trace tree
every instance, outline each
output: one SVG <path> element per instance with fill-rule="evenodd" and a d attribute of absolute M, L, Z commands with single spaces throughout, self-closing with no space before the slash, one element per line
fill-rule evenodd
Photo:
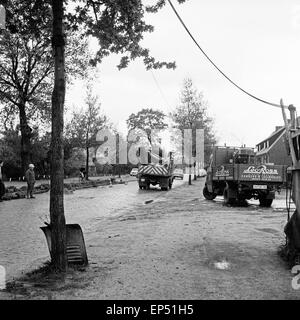
<path fill-rule="evenodd" d="M 145 108 L 140 111 L 136 114 L 132 113 L 127 120 L 127 125 L 129 130 L 133 130 L 137 129 L 142 130 L 146 133 L 148 141 L 150 145 L 154 142 L 152 140 L 153 136 L 153 129 L 162 130 L 166 128 L 168 126 L 165 120 L 166 117 L 164 113 L 158 110 L 154 110 L 151 108 Z"/>
<path fill-rule="evenodd" d="M 71 121 L 67 124 L 66 129 L 66 137 L 69 141 L 73 147 L 85 148 L 86 154 L 86 179 L 88 179 L 89 173 L 89 149 L 96 144 L 96 136 L 98 131 L 104 128 L 108 124 L 107 119 L 105 115 L 101 115 L 100 110 L 99 96 L 93 94 L 92 87 L 90 83 L 88 83 L 85 101 L 87 107 L 86 110 L 81 110 L 78 112 L 74 112 Z"/>
<path fill-rule="evenodd" d="M 205 161 L 208 161 L 212 148 L 216 141 L 215 135 L 213 129 L 213 119 L 207 115 L 207 102 L 205 101 L 202 93 L 198 93 L 197 89 L 195 88 L 191 79 L 185 79 L 181 93 L 181 98 L 180 96 L 181 103 L 171 115 L 172 118 L 176 125 L 176 127 L 182 131 L 185 129 L 191 129 L 195 131 L 196 127 L 199 129 L 204 129 L 204 148 L 205 156 L 204 154 Z M 196 141 L 193 138 L 192 147 L 192 151 L 194 155 L 196 147 L 195 145 Z M 190 183 L 191 176 L 189 180 Z"/>
<path fill-rule="evenodd" d="M 24 15 L 24 21 L 34 10 L 32 5 L 27 6 L 22 2 L 10 1 L 6 3 L 7 21 L 7 31 L 2 32 L 0 39 L 0 101 L 7 107 L 2 111 L 9 111 L 9 115 L 18 113 L 21 135 L 21 156 L 24 171 L 30 162 L 30 142 L 32 135 L 32 129 L 29 124 L 29 118 L 35 115 L 43 119 L 48 116 L 50 111 L 48 98 L 51 88 L 46 79 L 50 77 L 53 65 L 50 46 L 51 32 L 50 28 L 46 27 L 51 20 L 51 16 L 47 7 L 43 5 L 43 10 L 34 13 L 40 15 L 38 25 L 43 27 L 40 34 L 30 32 L 34 29 L 27 30 L 21 24 L 20 14 Z M 37 114 L 38 108 L 40 112 Z"/>
<path fill-rule="evenodd" d="M 0 145 L 0 158 L 5 159 L 3 171 L 4 171 L 6 178 L 11 178 L 16 179 L 24 176 L 22 169 L 22 165 L 20 159 L 21 148 L 20 139 L 21 141 L 20 131 L 17 124 L 16 128 L 11 128 L 4 131 L 1 138 Z M 49 164 L 48 154 L 50 147 L 50 136 L 48 132 L 42 136 L 39 135 L 38 127 L 33 127 L 32 139 L 33 161 L 35 165 L 36 176 L 42 175 L 49 174 L 48 168 Z"/>
<path fill-rule="evenodd" d="M 144 7 L 141 0 L 106 0 L 68 1 L 68 4 L 75 4 L 74 9 L 65 14 L 64 9 L 65 2 L 61 0 L 35 0 L 35 2 L 24 0 L 21 4 L 32 9 L 29 16 L 24 13 L 20 22 L 22 28 L 15 27 L 21 35 L 24 28 L 34 34 L 39 33 L 40 29 L 37 26 L 44 14 L 52 9 L 52 36 L 51 40 L 54 59 L 54 87 L 52 95 L 52 109 L 51 170 L 50 213 L 52 249 L 52 263 L 58 270 L 65 271 L 67 266 L 66 255 L 66 237 L 63 195 L 63 137 L 64 107 L 66 79 L 65 68 L 65 35 L 64 30 L 65 26 L 76 32 L 81 25 L 85 30 L 87 35 L 97 38 L 99 43 L 99 49 L 95 57 L 92 61 L 95 64 L 111 53 L 118 53 L 123 55 L 118 68 L 126 67 L 130 61 L 140 57 L 148 69 L 161 67 L 174 68 L 176 63 L 158 62 L 150 55 L 150 51 L 140 45 L 144 33 L 154 31 L 153 26 L 146 24 L 144 20 L 144 11 L 156 12 L 165 5 L 165 0 L 157 0 L 155 5 Z M 13 15 L 7 15 L 8 20 L 15 24 Z M 0 0 L 5 6 L 13 0 Z M 185 0 L 176 0 L 181 4 Z"/>
<path fill-rule="evenodd" d="M 0 148 L 0 158 L 5 160 L 3 170 L 5 176 L 10 178 L 10 177 L 14 178 L 21 177 L 23 174 L 20 169 L 21 165 L 20 160 L 20 136 L 18 130 L 14 128 L 11 128 L 1 133 Z"/>
<path fill-rule="evenodd" d="M 64 19 L 64 5 L 62 0 L 52 0 L 53 23 L 52 30 L 52 43 L 54 59 L 54 87 L 52 95 L 52 125 L 51 148 L 51 169 L 50 210 L 51 238 L 51 260 L 54 267 L 60 271 L 66 271 L 67 267 L 66 246 L 66 227 L 64 211 L 63 191 L 64 185 L 64 148 L 63 141 L 64 119 L 64 107 L 66 83 L 65 74 L 65 39 L 63 17 Z"/>
<path fill-rule="evenodd" d="M 51 109 L 51 97 L 53 78 L 53 71 L 54 65 L 52 56 L 51 39 L 52 32 L 51 28 L 52 16 L 49 4 L 46 0 L 41 6 L 37 6 L 34 2 L 22 1 L 8 1 L 6 5 L 7 17 L 7 30 L 2 32 L 0 39 L 0 93 L 1 111 L 5 116 L 6 123 L 12 119 L 17 115 L 19 119 L 19 126 L 21 134 L 21 155 L 23 172 L 25 171 L 29 163 L 32 162 L 32 146 L 31 141 L 33 137 L 32 125 L 37 124 L 47 125 L 50 121 Z M 66 65 L 69 78 L 82 68 L 82 62 L 86 61 L 85 55 L 86 41 L 82 40 L 77 36 L 71 36 L 69 40 L 67 48 L 72 54 Z"/>

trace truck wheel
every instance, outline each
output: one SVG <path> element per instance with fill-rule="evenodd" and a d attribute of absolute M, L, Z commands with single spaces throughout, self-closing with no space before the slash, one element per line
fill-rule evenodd
<path fill-rule="evenodd" d="M 223 190 L 224 204 L 226 205 L 230 205 L 234 203 L 235 201 L 235 199 L 234 198 L 230 198 L 229 195 L 229 187 L 225 187 L 224 192 Z"/>
<path fill-rule="evenodd" d="M 173 182 L 171 178 L 169 181 L 169 189 L 172 189 L 172 184 Z"/>
<path fill-rule="evenodd" d="M 263 197 L 261 197 L 260 199 L 259 197 L 259 202 L 261 207 L 270 207 L 272 205 L 273 199 L 267 199 Z"/>
<path fill-rule="evenodd" d="M 217 195 L 214 193 L 209 192 L 207 188 L 207 187 L 206 185 L 203 189 L 203 196 L 208 200 L 213 200 L 215 199 Z"/>
<path fill-rule="evenodd" d="M 168 187 L 161 187 L 161 190 L 164 191 L 168 191 Z"/>

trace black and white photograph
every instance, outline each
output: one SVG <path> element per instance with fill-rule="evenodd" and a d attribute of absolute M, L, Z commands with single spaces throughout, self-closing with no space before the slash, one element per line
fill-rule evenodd
<path fill-rule="evenodd" d="M 300 114 L 296 113 L 300 105 L 300 0 L 18 0 L 0 0 L 0 301 L 25 300 L 94 300 L 106 302 L 100 313 L 106 319 L 124 319 L 160 317 L 191 317 L 200 313 L 195 301 L 228 300 L 300 300 Z"/>

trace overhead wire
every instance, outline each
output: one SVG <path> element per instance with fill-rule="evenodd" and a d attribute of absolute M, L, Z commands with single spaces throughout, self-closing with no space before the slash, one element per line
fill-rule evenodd
<path fill-rule="evenodd" d="M 271 106 L 280 108 L 283 107 L 279 104 L 273 103 L 258 97 L 244 89 L 235 82 L 220 69 L 213 61 L 203 49 L 199 44 L 190 31 L 177 11 L 174 6 L 171 0 L 168 0 L 169 3 L 172 9 L 180 22 L 190 37 L 196 45 L 198 48 L 206 58 L 218 71 L 220 73 L 233 85 L 241 91 L 252 98 L 258 101 Z M 284 108 L 288 108 L 285 105 Z"/>
<path fill-rule="evenodd" d="M 159 83 L 156 77 L 151 69 L 150 70 L 151 74 L 154 81 L 161 95 L 161 96 L 169 108 L 170 108 L 170 105 L 160 85 L 159 84 Z"/>

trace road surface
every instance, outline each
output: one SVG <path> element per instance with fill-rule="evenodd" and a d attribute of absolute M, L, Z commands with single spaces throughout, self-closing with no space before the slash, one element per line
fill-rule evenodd
<path fill-rule="evenodd" d="M 1 228 L 0 239 L 0 265 L 4 266 L 6 270 L 8 280 L 19 275 L 22 270 L 27 270 L 32 269 L 49 259 L 49 253 L 44 235 L 40 229 L 44 225 L 44 221 L 49 222 L 49 193 L 35 195 L 37 199 L 24 199 L 0 202 L 0 224 Z M 67 223 L 76 223 L 80 224 L 83 230 L 85 238 L 88 238 L 94 227 L 102 219 L 106 217 L 112 217 L 128 210 L 134 205 L 138 204 L 143 205 L 146 201 L 150 201 L 161 197 L 166 193 L 154 187 L 150 190 L 139 190 L 137 183 L 138 182 L 130 180 L 127 185 L 123 184 L 78 190 L 72 194 L 65 194 L 65 214 Z M 175 180 L 173 187 L 175 188 L 182 184 L 182 180 Z"/>

